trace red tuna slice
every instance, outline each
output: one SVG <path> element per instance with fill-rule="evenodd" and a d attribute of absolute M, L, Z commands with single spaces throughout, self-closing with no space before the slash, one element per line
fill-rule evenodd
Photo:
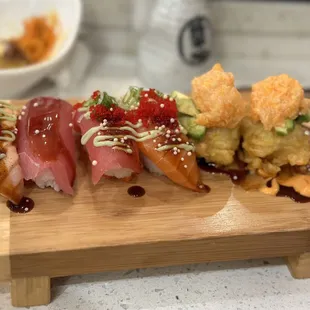
<path fill-rule="evenodd" d="M 72 116 L 73 110 L 72 105 L 63 100 L 49 97 L 39 97 L 31 100 L 24 106 L 18 122 L 18 129 L 17 148 L 25 180 L 33 180 L 41 188 L 51 186 L 57 191 L 61 190 L 65 193 L 73 195 L 73 186 L 76 175 L 76 163 L 75 142 L 72 129 Z"/>
<path fill-rule="evenodd" d="M 112 149 L 112 147 L 104 146 L 96 147 L 94 144 L 94 139 L 98 134 L 108 134 L 104 131 L 99 131 L 92 135 L 91 137 L 85 145 L 89 159 L 92 164 L 92 181 L 95 186 L 103 176 L 108 177 L 115 177 L 119 179 L 127 180 L 131 178 L 134 174 L 138 174 L 142 171 L 142 167 L 139 156 L 139 151 L 136 143 L 132 140 L 128 141 L 133 152 L 129 154 L 121 150 L 116 149 Z M 74 119 L 74 122 L 80 129 L 82 136 L 91 128 L 99 126 L 99 122 L 86 118 L 82 115 L 86 112 L 80 112 L 76 111 Z M 126 136 L 126 131 L 118 131 L 118 134 Z M 113 135 L 113 132 L 108 133 Z"/>

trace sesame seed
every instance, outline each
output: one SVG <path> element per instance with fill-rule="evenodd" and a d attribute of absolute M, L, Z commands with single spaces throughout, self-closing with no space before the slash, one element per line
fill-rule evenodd
<path fill-rule="evenodd" d="M 69 123 L 69 127 L 73 127 L 73 124 L 71 123 Z"/>
<path fill-rule="evenodd" d="M 95 160 L 93 160 L 92 163 L 93 166 L 95 166 L 99 163 Z"/>
<path fill-rule="evenodd" d="M 29 199 L 24 200 L 28 203 L 29 201 Z"/>
<path fill-rule="evenodd" d="M 237 180 L 238 178 L 239 177 L 235 175 L 234 177 L 233 175 L 233 180 Z"/>
<path fill-rule="evenodd" d="M 169 99 L 169 101 L 173 101 L 174 100 L 171 96 Z"/>
<path fill-rule="evenodd" d="M 179 153 L 174 151 L 173 154 L 176 155 Z"/>
<path fill-rule="evenodd" d="M 125 141 L 122 137 L 121 142 L 122 143 L 126 142 Z"/>
<path fill-rule="evenodd" d="M 113 141 L 116 142 L 118 141 L 118 138 L 114 138 Z"/>
<path fill-rule="evenodd" d="M 161 144 L 156 145 L 159 147 L 161 147 Z"/>
<path fill-rule="evenodd" d="M 164 129 L 165 127 L 165 125 L 162 125 L 161 128 Z"/>
<path fill-rule="evenodd" d="M 173 119 L 172 117 L 170 120 L 171 123 L 174 123 L 175 121 L 174 117 Z"/>
<path fill-rule="evenodd" d="M 178 149 L 178 153 L 182 152 L 180 151 L 182 150 Z"/>
<path fill-rule="evenodd" d="M 310 131 L 306 130 L 304 134 L 308 136 L 310 135 Z"/>
<path fill-rule="evenodd" d="M 26 213 L 27 211 L 28 213 L 29 209 L 27 207 L 24 209 Z"/>
<path fill-rule="evenodd" d="M 144 97 L 148 97 L 148 94 L 145 94 Z"/>
<path fill-rule="evenodd" d="M 177 138 L 177 139 L 180 143 L 182 140 L 181 138 Z"/>
<path fill-rule="evenodd" d="M 160 104 L 160 108 L 164 108 L 164 104 Z"/>
<path fill-rule="evenodd" d="M 184 165 L 185 170 L 188 166 L 186 165 Z"/>
<path fill-rule="evenodd" d="M 156 143 L 156 139 L 154 139 L 153 142 Z"/>
<path fill-rule="evenodd" d="M 168 134 L 165 135 L 166 138 L 170 138 L 170 135 Z"/>
<path fill-rule="evenodd" d="M 176 147 L 174 147 L 173 150 L 176 151 L 179 149 Z"/>
<path fill-rule="evenodd" d="M 190 156 L 192 155 L 192 152 L 188 152 L 187 155 Z"/>
<path fill-rule="evenodd" d="M 25 115 L 25 112 L 23 111 L 22 110 L 21 115 Z"/>
<path fill-rule="evenodd" d="M 163 97 L 163 99 L 167 99 L 169 97 L 165 94 Z"/>
<path fill-rule="evenodd" d="M 175 133 L 179 133 L 180 132 L 178 128 L 177 130 L 176 128 Z"/>
<path fill-rule="evenodd" d="M 170 134 L 172 132 L 169 130 L 167 130 L 167 134 Z"/>
<path fill-rule="evenodd" d="M 101 132 L 98 132 L 97 135 L 100 136 L 101 134 Z"/>
<path fill-rule="evenodd" d="M 28 108 L 25 106 L 23 106 L 22 109 L 25 110 Z"/>
<path fill-rule="evenodd" d="M 21 120 L 21 116 L 19 116 L 18 119 Z"/>
<path fill-rule="evenodd" d="M 172 141 L 175 142 L 177 140 L 174 138 L 172 138 Z"/>
<path fill-rule="evenodd" d="M 42 137 L 45 138 L 47 136 L 44 134 L 42 134 Z"/>
<path fill-rule="evenodd" d="M 184 161 L 184 158 L 182 156 L 181 161 Z"/>
<path fill-rule="evenodd" d="M 142 121 L 142 119 L 139 119 L 138 122 L 141 123 Z"/>
<path fill-rule="evenodd" d="M 110 111 L 113 111 L 113 108 L 110 108 Z"/>
<path fill-rule="evenodd" d="M 155 126 L 155 130 L 158 130 L 160 128 L 157 126 Z"/>
<path fill-rule="evenodd" d="M 124 140 L 127 140 L 129 138 L 126 136 L 124 136 Z"/>
<path fill-rule="evenodd" d="M 135 107 L 134 110 L 138 110 L 138 107 Z"/>
<path fill-rule="evenodd" d="M 39 134 L 40 131 L 37 129 L 35 130 L 35 134 Z"/>
<path fill-rule="evenodd" d="M 200 187 L 201 189 L 205 187 L 203 185 L 199 185 L 199 189 Z"/>
<path fill-rule="evenodd" d="M 33 105 L 33 107 L 37 107 L 39 105 L 36 101 Z"/>
<path fill-rule="evenodd" d="M 187 145 L 189 145 L 189 142 L 186 142 Z"/>

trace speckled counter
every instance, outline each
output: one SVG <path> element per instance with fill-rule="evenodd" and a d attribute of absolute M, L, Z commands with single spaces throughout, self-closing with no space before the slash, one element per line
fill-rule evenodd
<path fill-rule="evenodd" d="M 296 280 L 292 278 L 282 259 L 273 259 L 271 260 L 258 260 L 238 262 L 202 264 L 178 267 L 125 271 L 57 279 L 53 280 L 53 299 L 50 305 L 30 308 L 34 310 L 72 310 L 76 309 L 85 310 L 127 310 L 150 309 L 173 310 L 189 309 L 206 310 L 249 310 L 254 309 L 287 310 L 310 310 L 310 280 Z M 9 289 L 7 285 L 0 285 L 0 310 L 11 310 Z"/>

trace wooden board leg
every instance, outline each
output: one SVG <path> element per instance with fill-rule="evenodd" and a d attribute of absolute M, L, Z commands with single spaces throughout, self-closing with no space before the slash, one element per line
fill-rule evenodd
<path fill-rule="evenodd" d="M 45 276 L 40 277 L 26 278 L 11 279 L 11 295 L 12 305 L 16 307 L 23 307 L 44 305 L 50 303 L 51 297 L 51 293 L 50 278 Z"/>
<path fill-rule="evenodd" d="M 301 255 L 293 257 L 289 257 L 288 260 L 288 265 L 291 272 L 291 273 L 295 278 L 300 279 L 310 278 L 310 253 L 306 253 Z"/>

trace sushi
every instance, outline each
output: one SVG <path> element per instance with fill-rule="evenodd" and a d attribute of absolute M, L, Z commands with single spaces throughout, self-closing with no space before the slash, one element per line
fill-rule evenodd
<path fill-rule="evenodd" d="M 198 157 L 203 158 L 208 162 L 210 162 L 220 167 L 233 165 L 235 161 L 241 138 L 240 127 L 241 122 L 247 114 L 248 105 L 234 85 L 234 77 L 232 73 L 224 71 L 220 64 L 216 64 L 210 71 L 201 76 L 197 77 L 192 80 L 192 90 L 191 99 L 197 110 L 197 114 L 195 120 L 197 124 L 206 128 L 204 135 L 198 139 L 194 139 L 195 144 Z"/>
<path fill-rule="evenodd" d="M 310 132 L 309 128 L 310 116 L 310 100 L 304 97 L 304 91 L 300 83 L 295 79 L 285 74 L 276 76 L 272 76 L 256 83 L 252 86 L 250 112 L 250 116 L 243 120 L 241 131 L 243 138 L 240 155 L 240 159 L 246 163 L 248 170 L 266 180 L 274 179 L 272 184 L 272 188 L 262 188 L 265 193 L 277 194 L 280 188 L 278 184 L 289 187 L 293 187 L 296 191 L 304 196 L 310 197 L 310 165 L 310 147 L 309 138 Z"/>
<path fill-rule="evenodd" d="M 131 137 L 136 142 L 143 157 L 143 161 L 146 168 L 151 172 L 164 175 L 176 184 L 195 191 L 203 191 L 205 188 L 200 179 L 200 171 L 197 164 L 194 145 L 190 142 L 177 118 L 177 108 L 175 99 L 154 89 L 140 89 L 137 96 L 137 89 L 131 88 L 129 91 L 129 95 L 125 94 L 125 100 L 134 97 L 136 100 L 131 100 L 132 104 L 127 113 L 127 117 L 132 123 L 135 128 Z"/>
<path fill-rule="evenodd" d="M 92 181 L 95 186 L 100 181 L 102 177 L 109 178 L 116 178 L 128 181 L 142 171 L 142 165 L 140 159 L 138 147 L 135 141 L 130 138 L 134 129 L 131 123 L 126 120 L 126 115 L 124 110 L 116 105 L 116 99 L 110 96 L 105 92 L 96 91 L 87 101 L 75 105 L 74 123 L 76 131 L 81 134 L 81 144 L 86 148 L 92 167 Z"/>
<path fill-rule="evenodd" d="M 73 187 L 76 175 L 76 163 L 75 142 L 73 134 L 72 114 L 73 110 L 72 105 L 65 101 L 59 99 L 48 97 L 39 97 L 31 100 L 24 106 L 18 120 L 18 127 L 17 148 L 24 179 L 34 181 L 39 188 L 51 187 L 56 191 L 62 191 L 67 194 L 73 195 Z"/>
<path fill-rule="evenodd" d="M 19 112 L 17 108 L 8 102 L 0 101 L 0 174 L 0 194 L 7 199 L 15 204 L 19 203 L 23 196 L 24 188 L 24 183 L 22 170 L 19 163 L 19 158 L 17 153 L 15 144 L 17 131 L 16 126 L 17 117 Z"/>

